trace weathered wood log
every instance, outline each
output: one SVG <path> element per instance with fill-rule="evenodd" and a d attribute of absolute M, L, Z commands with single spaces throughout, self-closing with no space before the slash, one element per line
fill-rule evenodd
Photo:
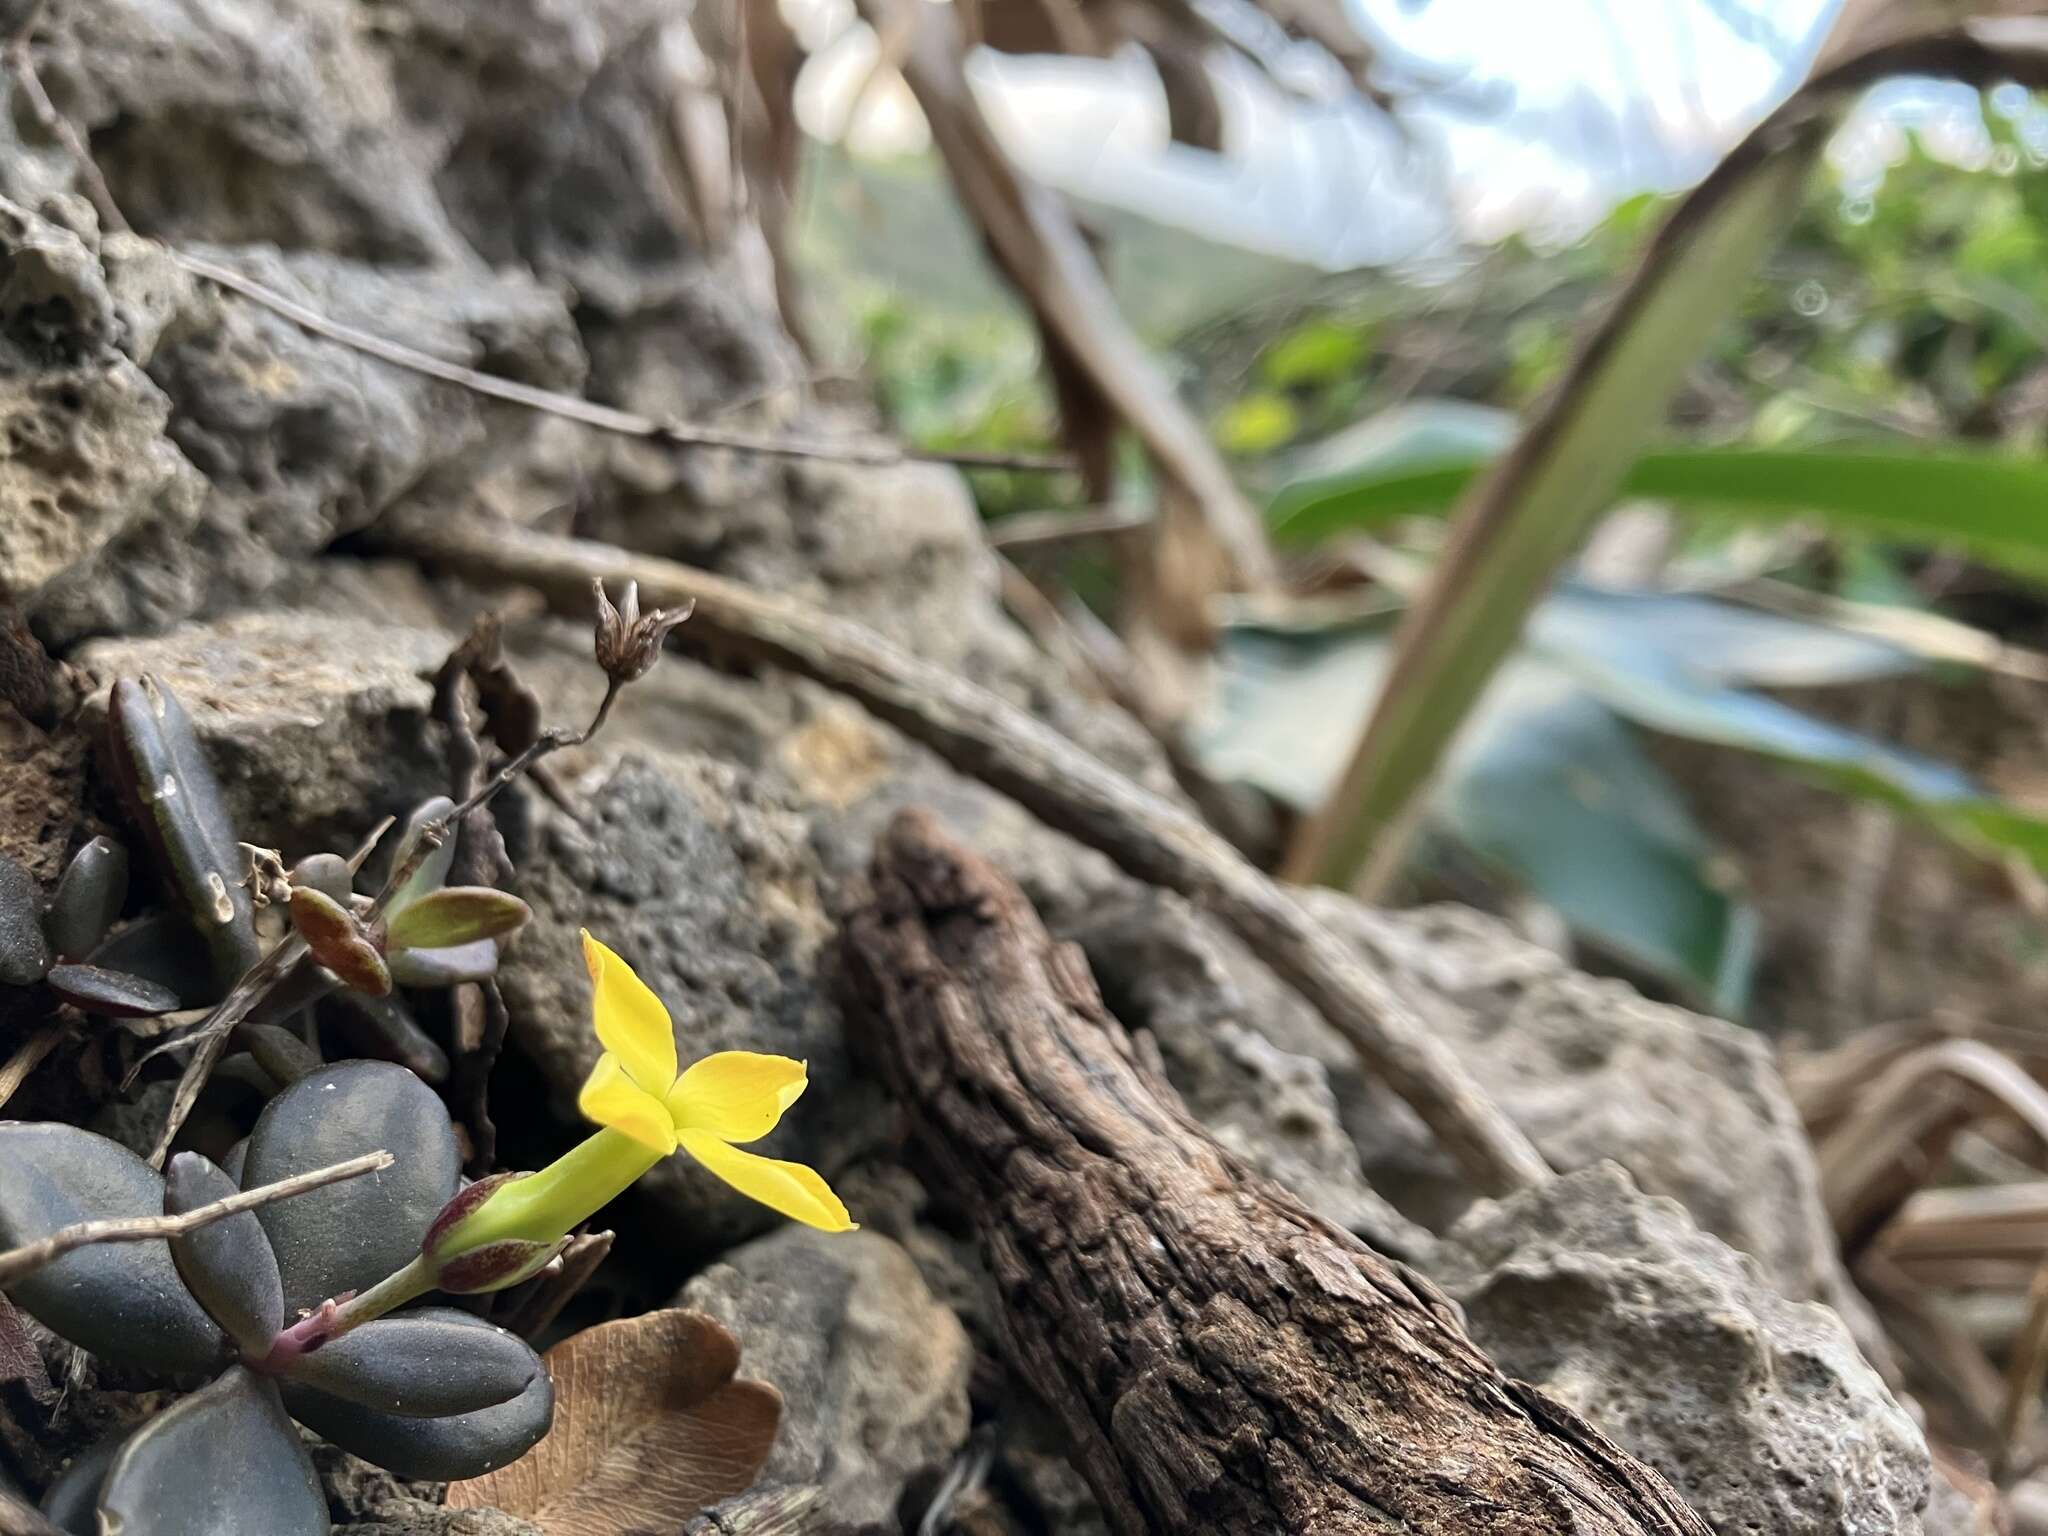
<path fill-rule="evenodd" d="M 919 1171 L 973 1216 L 999 1291 L 1009 1362 L 1058 1414 L 1112 1526 L 1121 1533 L 1491 1536 L 1703 1536 L 1707 1529 L 1660 1476 L 1538 1390 L 1506 1378 L 1464 1334 L 1456 1309 L 1419 1276 L 1382 1257 L 1237 1161 L 1189 1116 L 1157 1065 L 1108 1014 L 1078 949 L 1054 941 L 1015 885 L 920 812 L 903 813 L 874 854 L 871 895 L 845 925 L 843 960 L 853 1028 L 906 1112 Z"/>

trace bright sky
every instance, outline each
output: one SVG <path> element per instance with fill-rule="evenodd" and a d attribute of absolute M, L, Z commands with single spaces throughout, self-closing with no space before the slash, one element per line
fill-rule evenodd
<path fill-rule="evenodd" d="M 1228 148 L 1218 157 L 1167 143 L 1164 102 L 1145 60 L 1080 61 L 978 56 L 970 66 L 979 96 L 1006 143 L 1027 169 L 1061 189 L 1129 207 L 1203 233 L 1334 267 L 1399 260 L 1440 248 L 1457 235 L 1483 239 L 1516 227 L 1559 236 L 1580 228 L 1625 194 L 1687 185 L 1792 85 L 1816 48 L 1837 0 L 1349 0 L 1370 35 L 1428 79 L 1403 140 L 1386 122 L 1311 69 L 1299 69 L 1301 94 L 1284 95 L 1242 62 L 1222 61 Z M 873 39 L 851 16 L 851 0 L 785 0 L 814 56 L 799 91 L 799 115 L 813 134 L 838 139 L 846 127 L 846 100 L 873 60 Z M 921 147 L 924 127 L 899 80 L 871 87 L 848 140 L 856 150 L 887 154 Z M 1862 132 L 1881 153 L 1882 128 Z"/>

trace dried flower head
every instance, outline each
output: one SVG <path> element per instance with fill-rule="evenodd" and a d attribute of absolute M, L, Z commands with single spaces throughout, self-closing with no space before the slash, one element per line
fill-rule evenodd
<path fill-rule="evenodd" d="M 615 608 L 605 591 L 601 578 L 592 580 L 598 611 L 595 635 L 595 660 L 615 683 L 629 683 L 645 675 L 659 659 L 666 634 L 689 617 L 694 608 L 693 601 L 675 609 L 657 609 L 641 615 L 636 582 L 628 580 L 622 602 Z"/>

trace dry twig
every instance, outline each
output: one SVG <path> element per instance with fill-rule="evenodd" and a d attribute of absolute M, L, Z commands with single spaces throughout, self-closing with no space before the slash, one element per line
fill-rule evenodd
<path fill-rule="evenodd" d="M 39 1031 L 23 1042 L 0 1070 L 0 1108 L 3 1108 L 62 1036 L 62 1025 L 51 1024 Z"/>
<path fill-rule="evenodd" d="M 1263 526 L 1204 433 L 1168 387 L 1122 318 L 1090 250 L 1063 203 L 1017 170 L 975 101 L 964 70 L 964 45 L 954 7 L 936 7 L 913 0 L 862 0 L 861 11 L 880 34 L 907 33 L 901 72 L 925 116 L 960 201 L 983 235 L 996 264 L 1034 314 L 1067 436 L 1091 495 L 1107 495 L 1116 426 L 1126 424 L 1159 470 L 1160 510 L 1131 564 L 1134 642 L 1156 647 L 1153 683 L 1173 692 L 1169 653 L 1204 648 L 1209 640 L 1208 600 L 1221 591 L 1271 586 L 1277 575 Z"/>
<path fill-rule="evenodd" d="M 1119 774 L 1031 715 L 951 671 L 910 654 L 858 624 L 672 561 L 505 525 L 400 512 L 388 516 L 371 535 L 384 548 L 490 579 L 533 585 L 566 611 L 582 611 L 592 580 L 637 580 L 651 602 L 698 605 L 684 636 L 743 650 L 842 691 L 964 772 L 1004 791 L 1050 826 L 1102 851 L 1137 878 L 1173 889 L 1215 913 L 1352 1044 L 1364 1063 L 1413 1107 L 1481 1189 L 1498 1194 L 1543 1182 L 1551 1172 L 1525 1136 L 1487 1097 L 1464 1066 L 1382 973 L 1313 918 L 1294 896 L 1241 857 L 1226 840 L 1190 812 Z"/>
<path fill-rule="evenodd" d="M 173 249 L 171 255 L 183 269 L 288 318 L 307 332 L 345 345 L 375 358 L 501 400 L 560 416 L 600 430 L 682 446 L 722 448 L 750 453 L 886 466 L 908 461 L 941 462 L 972 467 L 1054 472 L 1072 467 L 1066 458 L 974 452 L 926 452 L 888 443 L 842 443 L 800 439 L 653 418 L 472 369 L 338 321 L 219 262 Z"/>
<path fill-rule="evenodd" d="M 8 1285 L 83 1247 L 105 1243 L 130 1242 L 178 1237 L 234 1214 L 393 1166 L 395 1159 L 389 1152 L 380 1150 L 238 1193 L 181 1214 L 87 1221 L 68 1226 L 39 1241 L 0 1254 L 0 1286 Z"/>
<path fill-rule="evenodd" d="M 1866 1245 L 1942 1162 L 1957 1131 L 1989 1111 L 2002 1108 L 2021 1122 L 2042 1145 L 2048 1145 L 2048 1093 L 2008 1057 L 1978 1041 L 1957 1039 L 1928 1046 L 1896 1062 L 1869 1091 L 1856 1110 L 1818 1149 L 1824 1202 L 1846 1253 L 1853 1255 Z"/>

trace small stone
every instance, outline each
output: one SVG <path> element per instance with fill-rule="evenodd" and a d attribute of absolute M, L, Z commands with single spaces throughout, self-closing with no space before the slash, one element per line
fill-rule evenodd
<path fill-rule="evenodd" d="M 780 1390 L 785 1404 L 781 1433 L 760 1480 L 823 1484 L 836 1516 L 857 1529 L 867 1522 L 893 1522 L 897 1502 L 912 1479 L 944 1469 L 966 1441 L 969 1425 L 968 1380 L 973 1351 L 954 1313 L 933 1299 L 908 1255 L 895 1243 L 874 1233 L 823 1234 L 794 1226 L 736 1249 L 686 1285 L 674 1304 L 705 1311 L 726 1325 L 743 1344 L 741 1374 L 766 1381 Z"/>
<path fill-rule="evenodd" d="M 444 786 L 445 770 L 425 728 L 432 690 L 424 675 L 436 667 L 452 643 L 444 636 L 397 625 L 288 612 L 249 613 L 210 624 L 187 624 L 158 637 L 94 641 L 79 649 L 74 662 L 103 679 L 152 674 L 181 700 L 219 780 L 231 818 L 244 837 L 267 846 L 327 850 L 350 848 L 382 812 L 401 812 Z M 96 729 L 107 703 L 104 690 L 87 701 L 88 727 Z"/>

